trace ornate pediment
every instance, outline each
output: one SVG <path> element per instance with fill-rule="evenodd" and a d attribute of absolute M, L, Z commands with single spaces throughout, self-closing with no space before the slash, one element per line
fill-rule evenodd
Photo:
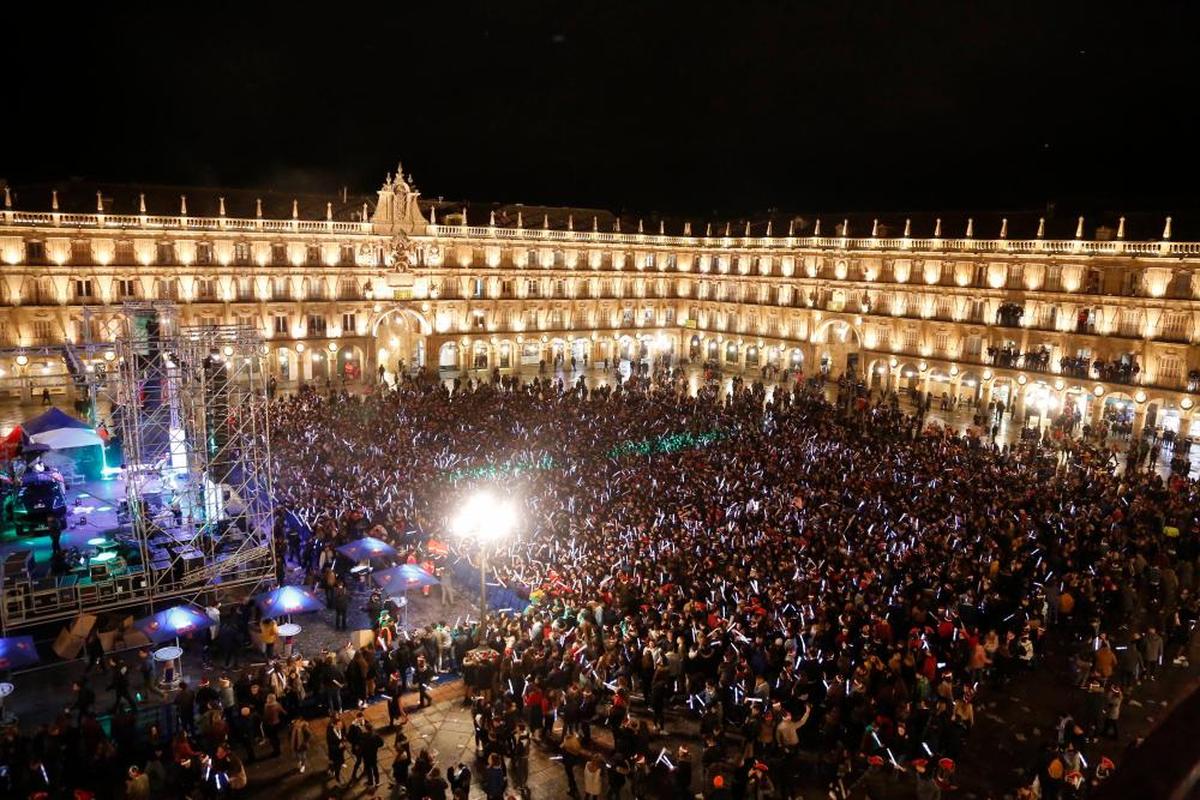
<path fill-rule="evenodd" d="M 412 177 L 404 175 L 402 166 L 398 164 L 395 175 L 389 173 L 377 194 L 379 198 L 372 221 L 373 226 L 379 231 L 402 235 L 423 233 L 428 223 L 421 213 L 419 207 L 420 192 L 416 189 Z"/>

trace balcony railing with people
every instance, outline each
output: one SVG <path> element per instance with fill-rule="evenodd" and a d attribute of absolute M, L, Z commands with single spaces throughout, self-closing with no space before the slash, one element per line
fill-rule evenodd
<path fill-rule="evenodd" d="M 1088 357 L 1062 357 L 1057 360 L 1058 372 L 1052 369 L 1052 353 L 1047 347 L 1023 352 L 1011 347 L 989 347 L 987 351 L 988 363 L 998 367 L 1057 374 L 1084 380 L 1093 380 L 1126 385 L 1143 385 L 1141 366 L 1135 357 L 1125 357 L 1109 359 L 1092 359 Z M 1176 381 L 1167 381 L 1167 388 L 1181 388 Z M 1200 386 L 1200 372 L 1197 373 L 1196 385 Z M 1189 379 L 1189 386 L 1194 384 Z"/>

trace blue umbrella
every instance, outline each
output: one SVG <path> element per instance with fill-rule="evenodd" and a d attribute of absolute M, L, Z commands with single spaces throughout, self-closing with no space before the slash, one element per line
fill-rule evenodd
<path fill-rule="evenodd" d="M 276 617 L 322 610 L 326 607 L 320 600 L 308 591 L 297 586 L 287 585 L 255 597 L 255 601 L 262 611 L 264 618 L 270 619 Z"/>
<path fill-rule="evenodd" d="M 406 564 L 374 573 L 370 578 L 390 595 L 405 591 L 440 584 L 439 580 L 417 564 Z"/>
<path fill-rule="evenodd" d="M 17 637 L 0 638 L 0 670 L 14 669 L 35 664 L 40 661 L 32 636 L 19 636 Z"/>
<path fill-rule="evenodd" d="M 372 558 L 392 557 L 396 556 L 396 549 L 381 540 L 368 536 L 348 543 L 337 548 L 338 552 L 355 561 L 359 561 Z"/>
<path fill-rule="evenodd" d="M 154 643 L 159 643 L 208 628 L 214 623 L 205 613 L 189 605 L 181 605 L 166 609 L 136 622 L 134 627 L 140 630 Z"/>

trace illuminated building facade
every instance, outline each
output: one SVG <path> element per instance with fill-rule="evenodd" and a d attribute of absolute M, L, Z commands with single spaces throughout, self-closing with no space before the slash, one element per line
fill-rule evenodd
<path fill-rule="evenodd" d="M 1080 219 L 1074 237 L 1049 238 L 1040 222 L 1032 238 L 1010 237 L 1006 219 L 985 237 L 972 220 L 952 236 L 939 219 L 918 236 L 912 223 L 864 223 L 862 232 L 815 219 L 697 226 L 628 224 L 603 212 L 500 206 L 478 213 L 422 198 L 399 172 L 372 197 L 303 198 L 282 207 L 220 192 L 172 193 L 168 216 L 160 191 L 102 190 L 87 197 L 87 213 L 69 210 L 64 192 L 6 189 L 0 220 L 0 389 L 27 396 L 46 383 L 64 387 L 65 364 L 51 349 L 67 343 L 110 341 L 119 336 L 125 300 L 177 302 L 184 323 L 239 323 L 259 327 L 271 342 L 269 358 L 281 384 L 367 375 L 405 363 L 482 374 L 571 360 L 594 362 L 663 352 L 754 372 L 770 366 L 837 373 L 852 369 L 876 386 L 1002 400 L 1018 412 L 1049 414 L 1074 403 L 1087 423 L 1116 412 L 1138 429 L 1149 423 L 1185 434 L 1200 432 L 1195 404 L 1200 392 L 1200 243 L 1172 241 L 1169 222 L 1155 240 L 1126 238 L 1124 219 L 1088 238 Z"/>

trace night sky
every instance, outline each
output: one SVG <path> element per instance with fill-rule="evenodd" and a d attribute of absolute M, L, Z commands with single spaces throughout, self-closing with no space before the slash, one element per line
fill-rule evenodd
<path fill-rule="evenodd" d="M 1064 207 L 1175 212 L 1200 207 L 1193 190 L 1200 176 L 1197 21 L 1189 3 L 1104 5 L 1073 0 L 1030 3 L 730 3 L 392 3 L 377 9 L 358 3 L 325 3 L 306 13 L 298 4 L 126 4 L 106 14 L 46 3 L 46 13 L 12 24 L 1 42 L 5 120 L 0 123 L 0 176 L 16 183 L 70 178 L 288 190 L 372 192 L 401 158 L 425 196 L 670 213 L 744 213 L 774 209 L 823 212 Z"/>

